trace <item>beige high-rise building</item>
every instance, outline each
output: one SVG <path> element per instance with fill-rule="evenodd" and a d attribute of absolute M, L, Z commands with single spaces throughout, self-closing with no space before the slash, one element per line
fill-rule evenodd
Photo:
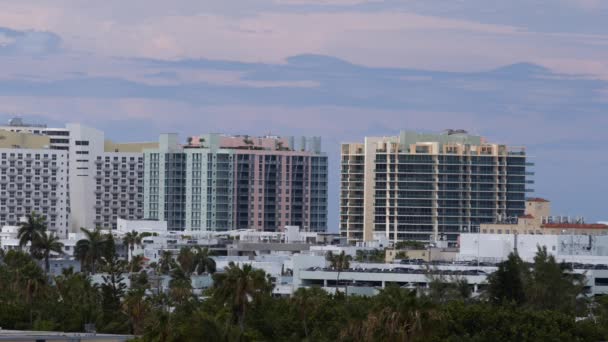
<path fill-rule="evenodd" d="M 385 137 L 366 137 L 364 143 L 347 143 L 342 145 L 340 215 L 341 235 L 352 242 L 373 240 L 375 234 L 384 234 L 392 241 L 414 240 L 421 241 L 447 240 L 450 245 L 455 245 L 460 232 L 479 230 L 479 224 L 495 222 L 499 217 L 518 217 L 524 214 L 527 185 L 533 182 L 527 178 L 533 174 L 526 169 L 533 164 L 528 162 L 525 148 L 490 143 L 480 136 L 471 135 L 461 130 L 449 130 L 441 134 L 422 134 L 414 132 L 402 132 L 399 136 Z"/>

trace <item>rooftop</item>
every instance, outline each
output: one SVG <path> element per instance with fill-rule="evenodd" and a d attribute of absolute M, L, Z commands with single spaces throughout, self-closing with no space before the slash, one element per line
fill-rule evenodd
<path fill-rule="evenodd" d="M 529 202 L 540 202 L 542 203 L 549 202 L 551 201 L 538 197 L 534 198 L 530 198 L 526 200 Z"/>
<path fill-rule="evenodd" d="M 29 331 L 7 330 L 0 329 L 0 341 L 77 341 L 98 341 L 119 342 L 131 340 L 134 336 L 128 335 L 94 334 L 96 333 L 73 333 L 57 332 L 35 331 Z"/>
<path fill-rule="evenodd" d="M 541 226 L 543 228 L 549 228 L 570 229 L 608 229 L 608 225 L 604 224 L 587 224 L 565 223 L 546 223 Z"/>

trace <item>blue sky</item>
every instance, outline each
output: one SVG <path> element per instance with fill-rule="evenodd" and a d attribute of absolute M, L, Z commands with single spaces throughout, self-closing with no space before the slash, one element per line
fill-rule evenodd
<path fill-rule="evenodd" d="M 598 0 L 463 0 L 459 1 L 415 0 L 176 0 L 89 1 L 65 0 L 0 1 L 0 120 L 15 115 L 56 124 L 79 121 L 107 130 L 110 137 L 119 140 L 152 140 L 161 132 L 176 131 L 185 136 L 209 131 L 252 134 L 321 135 L 332 163 L 330 221 L 333 231 L 337 227 L 338 166 L 339 142 L 362 140 L 365 135 L 394 135 L 401 129 L 440 131 L 447 128 L 464 128 L 497 142 L 527 146 L 536 163 L 536 195 L 552 199 L 555 214 L 587 216 L 588 221 L 607 219 L 606 204 L 608 160 L 606 134 L 608 119 L 608 1 Z"/>

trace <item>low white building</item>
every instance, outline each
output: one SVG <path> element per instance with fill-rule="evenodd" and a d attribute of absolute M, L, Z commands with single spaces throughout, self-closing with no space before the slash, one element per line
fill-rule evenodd
<path fill-rule="evenodd" d="M 161 235 L 168 233 L 166 221 L 150 220 L 129 220 L 118 218 L 117 221 L 117 229 L 115 232 L 119 234 L 124 234 L 130 232 L 135 231 L 139 233 L 147 233 Z"/>
<path fill-rule="evenodd" d="M 556 260 L 565 262 L 599 264 L 608 264 L 608 235 L 538 235 L 516 234 L 460 234 L 460 251 L 457 257 L 458 260 L 476 260 L 492 262 L 499 262 L 505 260 L 511 252 L 516 252 L 524 261 L 533 261 L 539 247 L 546 247 L 548 252 L 555 256 Z"/>

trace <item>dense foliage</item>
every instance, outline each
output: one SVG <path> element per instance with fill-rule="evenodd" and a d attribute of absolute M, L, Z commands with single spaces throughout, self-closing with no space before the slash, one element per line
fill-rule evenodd
<path fill-rule="evenodd" d="M 214 274 L 214 286 L 205 293 L 194 295 L 189 275 L 215 272 L 215 265 L 205 249 L 184 249 L 177 255 L 165 253 L 153 272 L 141 266 L 141 260 L 135 265 L 117 257 L 114 239 L 97 231 L 87 231 L 87 240 L 79 243 L 81 258 L 86 266 L 84 274 L 66 270 L 59 276 L 45 276 L 43 260 L 22 251 L 10 251 L 0 256 L 0 326 L 5 329 L 23 329 L 73 331 L 83 331 L 85 324 L 94 324 L 98 332 L 135 334 L 138 341 L 600 341 L 608 339 L 608 298 L 589 299 L 584 296 L 581 280 L 573 275 L 543 250 L 539 251 L 534 263 L 526 264 L 513 254 L 489 279 L 486 293 L 478 298 L 471 298 L 470 286 L 462 279 L 433 278 L 429 288 L 423 291 L 388 287 L 374 297 L 346 296 L 344 290 L 332 295 L 318 288 L 299 289 L 292 298 L 276 298 L 272 296 L 271 280 L 263 271 L 232 264 L 226 269 Z M 344 255 L 332 255 L 328 257 L 333 267 L 339 270 L 347 269 L 350 259 Z M 153 274 L 171 274 L 168 291 L 159 291 L 158 277 Z M 89 273 L 95 270 L 103 274 L 102 283 L 94 286 Z M 123 283 L 126 277 L 132 285 L 128 289 Z M 133 241 L 120 241 L 129 248 Z"/>

